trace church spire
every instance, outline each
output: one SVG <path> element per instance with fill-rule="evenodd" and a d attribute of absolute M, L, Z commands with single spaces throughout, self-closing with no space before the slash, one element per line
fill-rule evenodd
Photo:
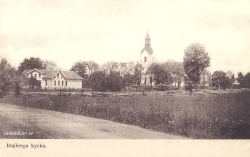
<path fill-rule="evenodd" d="M 145 40 L 150 40 L 150 35 L 149 37 L 148 29 L 147 32 Z"/>
<path fill-rule="evenodd" d="M 145 40 L 145 46 L 150 46 L 150 37 L 148 31 L 147 32 Z"/>

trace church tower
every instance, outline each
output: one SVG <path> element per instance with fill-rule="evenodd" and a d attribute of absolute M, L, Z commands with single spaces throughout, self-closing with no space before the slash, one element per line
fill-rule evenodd
<path fill-rule="evenodd" d="M 147 73 L 148 68 L 152 65 L 153 61 L 153 49 L 151 47 L 151 40 L 149 35 L 147 31 L 147 33 L 145 39 L 145 45 L 143 49 L 142 49 L 140 54 L 141 56 L 142 73 L 141 80 L 141 84 L 148 85 L 150 84 L 150 77 L 152 77 L 148 74 Z"/>

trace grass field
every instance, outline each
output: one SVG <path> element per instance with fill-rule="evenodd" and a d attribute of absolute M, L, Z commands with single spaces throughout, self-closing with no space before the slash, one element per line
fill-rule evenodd
<path fill-rule="evenodd" d="M 250 91 L 245 92 L 222 94 L 196 94 L 193 96 L 186 95 L 182 96 L 165 96 L 155 95 L 126 97 L 83 97 L 79 95 L 65 96 L 55 96 L 44 94 L 40 94 L 24 95 L 18 98 L 10 97 L 6 97 L 0 100 L 1 102 L 8 103 L 30 107 L 63 112 L 104 119 L 134 125 L 153 130 L 180 135 L 192 138 L 203 139 L 250 139 Z"/>

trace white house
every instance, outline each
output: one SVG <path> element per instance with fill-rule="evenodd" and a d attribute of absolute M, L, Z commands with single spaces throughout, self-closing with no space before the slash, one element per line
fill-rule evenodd
<path fill-rule="evenodd" d="M 41 87 L 45 89 L 65 89 L 72 88 L 77 89 L 82 88 L 82 77 L 77 74 L 76 72 L 72 71 L 51 70 L 45 69 L 31 69 L 29 70 L 25 70 L 23 73 L 23 75 L 25 75 L 30 78 L 30 77 L 34 77 L 35 78 L 39 81 L 41 82 Z"/>

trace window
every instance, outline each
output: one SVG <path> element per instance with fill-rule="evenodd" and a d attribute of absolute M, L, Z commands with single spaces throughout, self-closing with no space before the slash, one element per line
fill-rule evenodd
<path fill-rule="evenodd" d="M 41 78 L 41 74 L 39 74 L 39 78 Z"/>
<path fill-rule="evenodd" d="M 144 60 L 144 62 L 147 62 L 147 57 L 145 55 Z"/>
<path fill-rule="evenodd" d="M 67 80 L 65 83 L 65 86 L 67 86 Z"/>
<path fill-rule="evenodd" d="M 64 82 L 63 80 L 62 83 L 62 87 L 64 83 Z"/>
<path fill-rule="evenodd" d="M 56 81 L 54 81 L 54 85 L 56 86 Z"/>
<path fill-rule="evenodd" d="M 58 86 L 60 86 L 60 81 L 58 81 Z"/>
<path fill-rule="evenodd" d="M 47 80 L 45 80 L 45 85 L 47 85 Z"/>
<path fill-rule="evenodd" d="M 37 74 L 35 74 L 35 78 L 37 78 Z"/>
<path fill-rule="evenodd" d="M 57 74 L 57 78 L 59 78 L 59 74 Z"/>
<path fill-rule="evenodd" d="M 33 77 L 33 73 L 32 72 L 31 77 Z"/>

